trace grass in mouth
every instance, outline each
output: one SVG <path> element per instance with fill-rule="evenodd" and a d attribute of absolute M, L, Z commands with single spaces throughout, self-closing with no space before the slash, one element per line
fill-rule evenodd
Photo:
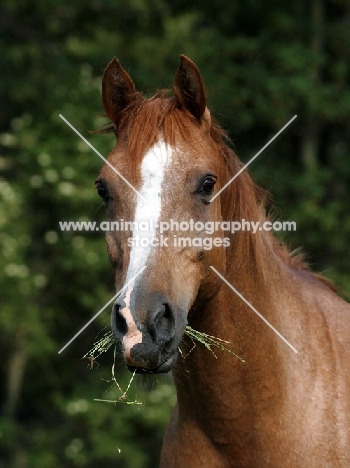
<path fill-rule="evenodd" d="M 211 352 L 216 356 L 212 348 L 215 347 L 220 350 L 228 352 L 244 363 L 245 361 L 240 357 L 232 351 L 225 346 L 225 344 L 229 344 L 229 342 L 198 331 L 194 329 L 187 325 L 185 329 L 185 334 L 190 337 L 194 341 L 196 341 L 203 345 Z M 101 355 L 109 350 L 112 346 L 116 344 L 116 341 L 111 331 L 109 331 L 99 340 L 93 344 L 93 347 L 82 357 L 90 360 L 91 368 L 93 367 L 93 364 L 97 359 Z"/>
<path fill-rule="evenodd" d="M 185 334 L 189 336 L 193 341 L 197 341 L 203 345 L 211 352 L 216 356 L 212 348 L 215 347 L 221 351 L 225 351 L 233 355 L 243 363 L 246 362 L 242 358 L 226 347 L 225 344 L 229 344 L 229 342 L 213 336 L 198 331 L 194 329 L 187 325 L 185 329 Z"/>
<path fill-rule="evenodd" d="M 116 349 L 117 349 L 115 345 L 114 354 L 114 361 L 112 367 L 112 380 L 108 382 L 112 382 L 114 386 L 115 384 L 121 395 L 116 399 L 112 400 L 102 399 L 94 399 L 94 401 L 104 402 L 111 403 L 123 403 L 129 405 L 142 405 L 142 403 L 136 400 L 130 400 L 127 395 L 131 385 L 134 379 L 136 371 L 133 372 L 129 382 L 125 391 L 123 391 L 115 376 L 115 369 Z M 96 358 L 108 350 L 111 346 L 116 344 L 111 332 L 109 333 L 105 335 L 106 336 L 93 345 L 95 346 L 83 357 L 90 360 L 90 362 L 96 362 Z M 91 360 L 91 352 L 97 348 L 98 356 L 93 356 L 94 361 Z M 101 348 L 98 344 L 103 341 L 103 347 Z M 107 349 L 106 346 L 105 342 L 107 342 Z M 89 367 L 92 368 L 92 363 Z"/>
<path fill-rule="evenodd" d="M 111 403 L 122 403 L 130 405 L 142 405 L 142 403 L 136 400 L 131 400 L 126 396 L 134 379 L 135 375 L 135 371 L 133 373 L 125 391 L 124 392 L 115 377 L 115 372 L 116 345 L 116 341 L 111 331 L 108 331 L 101 339 L 94 343 L 93 347 L 82 357 L 90 361 L 90 366 L 91 370 L 97 362 L 98 357 L 109 350 L 113 345 L 115 346 L 114 353 L 114 361 L 112 367 L 112 381 L 117 387 L 121 394 L 121 396 L 115 400 L 95 399 L 93 400 L 96 401 Z M 186 326 L 185 333 L 192 341 L 195 347 L 196 343 L 197 342 L 203 345 L 207 349 L 216 357 L 216 356 L 212 348 L 216 348 L 222 351 L 225 351 L 231 354 L 244 363 L 244 360 L 225 346 L 229 342 L 195 330 L 189 326 Z"/>

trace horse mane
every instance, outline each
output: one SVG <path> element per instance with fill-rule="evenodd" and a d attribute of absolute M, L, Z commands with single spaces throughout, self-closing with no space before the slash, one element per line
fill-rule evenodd
<path fill-rule="evenodd" d="M 183 141 L 189 142 L 192 146 L 201 145 L 201 140 L 196 141 L 193 131 L 193 125 L 199 125 L 198 120 L 188 112 L 181 109 L 175 97 L 167 97 L 169 90 L 159 90 L 151 99 L 145 99 L 139 92 L 121 115 L 118 129 L 110 122 L 93 133 L 106 133 L 115 132 L 118 140 L 118 146 L 133 157 L 130 162 L 137 178 L 137 171 L 145 152 L 159 140 L 159 134 L 163 136 L 165 142 L 174 147 L 179 134 Z M 269 193 L 254 183 L 245 169 L 223 193 L 224 202 L 222 206 L 224 220 L 243 219 L 262 222 L 273 219 L 266 214 L 266 204 L 270 197 Z M 257 271 L 265 276 L 263 251 L 261 241 L 269 244 L 277 257 L 288 267 L 296 271 L 303 271 L 307 272 L 333 290 L 337 292 L 338 288 L 328 279 L 317 273 L 313 273 L 300 250 L 290 250 L 286 244 L 275 238 L 271 232 L 264 231 L 264 236 L 253 235 L 241 236 L 237 246 L 249 254 L 250 260 L 256 264 Z M 230 178 L 240 170 L 243 165 L 233 150 L 229 147 L 230 141 L 227 134 L 220 126 L 215 119 L 211 117 L 210 135 L 217 146 L 220 155 L 225 162 Z"/>

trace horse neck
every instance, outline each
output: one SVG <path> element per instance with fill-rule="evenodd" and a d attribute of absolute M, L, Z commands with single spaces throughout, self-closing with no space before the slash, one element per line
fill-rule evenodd
<path fill-rule="evenodd" d="M 271 323 L 281 324 L 279 298 L 288 296 L 288 282 L 291 272 L 276 250 L 276 242 L 270 234 L 266 233 L 245 233 L 235 234 L 231 240 L 231 248 L 228 253 L 226 270 L 221 272 L 222 276 L 232 287 L 232 289 L 220 279 L 222 283 L 220 291 L 216 297 L 208 303 L 202 303 L 200 308 L 189 318 L 194 327 L 210 335 L 229 341 L 231 345 L 232 351 L 239 349 L 243 356 L 247 355 L 248 348 L 252 347 L 256 349 L 259 345 L 257 341 L 267 341 L 262 346 L 267 347 L 267 342 L 274 342 L 275 334 L 252 309 L 256 310 Z M 224 359 L 228 358 L 224 354 Z M 274 351 L 271 347 L 270 352 Z"/>
<path fill-rule="evenodd" d="M 282 391 L 280 378 L 283 367 L 283 353 L 287 350 L 281 348 L 286 346 L 274 333 L 249 307 L 236 293 L 223 283 L 218 295 L 208 303 L 204 303 L 189 316 L 189 323 L 195 329 L 228 342 L 227 348 L 244 359 L 245 364 L 228 352 L 213 348 L 215 356 L 201 344 L 188 342 L 184 350 L 191 351 L 187 356 L 184 351 L 174 375 L 177 386 L 180 410 L 185 414 L 193 414 L 195 419 L 201 419 L 204 413 L 209 412 L 216 418 L 226 418 L 229 404 L 232 418 L 243 416 L 242 423 L 248 427 L 247 415 L 261 405 L 267 404 L 272 395 L 276 406 Z M 240 233 L 233 236 L 228 259 L 229 264 L 224 275 L 226 280 L 256 309 L 271 323 L 278 329 L 281 323 L 278 313 L 280 307 L 272 306 L 281 288 L 285 287 L 284 268 L 280 259 L 274 250 L 273 239 L 265 233 Z M 226 394 L 226 400 L 221 397 Z"/>

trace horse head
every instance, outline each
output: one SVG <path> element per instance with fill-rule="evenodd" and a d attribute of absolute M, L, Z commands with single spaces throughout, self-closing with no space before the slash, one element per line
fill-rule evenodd
<path fill-rule="evenodd" d="M 185 56 L 181 56 L 173 87 L 174 97 L 167 97 L 163 91 L 146 100 L 137 90 L 134 83 L 117 59 L 111 61 L 104 72 L 102 84 L 103 105 L 107 116 L 112 122 L 117 141 L 96 181 L 97 189 L 105 204 L 107 220 L 116 225 L 119 229 L 111 229 L 106 236 L 109 257 L 114 269 L 117 290 L 125 287 L 113 306 L 111 321 L 112 332 L 121 344 L 126 363 L 132 371 L 157 373 L 169 371 L 176 361 L 179 347 L 187 322 L 189 312 L 205 301 L 210 301 L 219 291 L 222 283 L 209 266 L 224 268 L 228 241 L 216 227 L 223 217 L 220 197 L 212 198 L 228 180 L 224 165 L 221 140 L 223 134 L 213 121 L 208 110 L 205 88 L 197 66 Z"/>

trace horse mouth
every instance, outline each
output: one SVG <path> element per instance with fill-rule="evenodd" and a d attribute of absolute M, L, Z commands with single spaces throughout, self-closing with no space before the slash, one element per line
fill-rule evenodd
<path fill-rule="evenodd" d="M 166 360 L 158 366 L 155 368 L 149 368 L 139 367 L 128 365 L 127 366 L 128 370 L 133 373 L 147 375 L 152 375 L 156 374 L 167 373 L 172 370 L 173 367 L 177 359 L 178 353 L 177 351 L 176 353 L 171 356 Z"/>

